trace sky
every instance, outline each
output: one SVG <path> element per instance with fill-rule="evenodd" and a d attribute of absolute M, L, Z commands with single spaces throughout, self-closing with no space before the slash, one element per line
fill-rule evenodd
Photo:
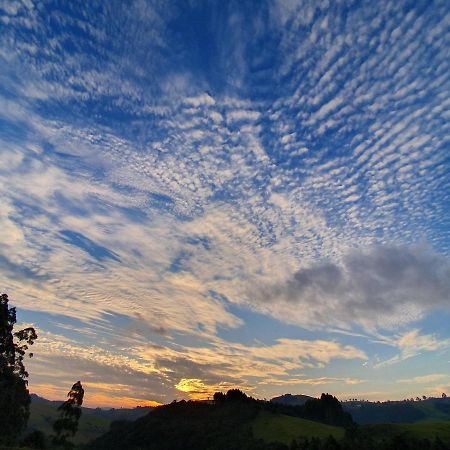
<path fill-rule="evenodd" d="M 27 363 L 31 391 L 51 399 L 63 399 L 75 380 L 82 380 L 87 406 L 131 406 L 169 402 L 175 399 L 206 398 L 215 391 L 238 387 L 261 399 L 289 392 L 316 395 L 327 391 L 341 398 L 390 399 L 450 393 L 450 21 L 450 3 L 446 0 L 346 0 L 144 1 L 63 1 L 7 0 L 0 3 L 0 291 L 8 293 L 22 325 L 34 325 L 40 336 Z"/>

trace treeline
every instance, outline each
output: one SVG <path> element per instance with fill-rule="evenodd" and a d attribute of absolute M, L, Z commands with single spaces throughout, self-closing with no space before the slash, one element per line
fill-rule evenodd
<path fill-rule="evenodd" d="M 322 393 L 321 397 L 308 400 L 302 405 L 289 405 L 263 401 L 257 400 L 248 396 L 243 392 L 238 389 L 231 389 L 226 393 L 216 392 L 213 397 L 215 404 L 221 404 L 227 402 L 258 403 L 264 409 L 272 412 L 302 418 L 327 424 L 329 425 L 347 427 L 354 424 L 351 414 L 344 411 L 341 404 L 337 398 L 327 393 Z"/>
<path fill-rule="evenodd" d="M 354 424 L 351 414 L 344 411 L 341 404 L 337 398 L 327 393 L 323 393 L 320 398 L 307 400 L 303 405 L 289 405 L 274 403 L 269 403 L 265 408 L 273 412 L 302 418 L 335 426 L 349 427 Z"/>

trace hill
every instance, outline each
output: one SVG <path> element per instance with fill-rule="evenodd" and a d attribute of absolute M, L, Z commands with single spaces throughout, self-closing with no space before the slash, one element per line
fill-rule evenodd
<path fill-rule="evenodd" d="M 355 422 L 359 424 L 409 423 L 429 421 L 450 421 L 450 399 L 446 398 L 431 398 L 421 401 L 407 401 L 375 403 L 376 402 L 342 402 L 343 409 L 351 414 Z"/>
<path fill-rule="evenodd" d="M 109 432 L 90 443 L 88 449 L 96 450 L 133 449 L 164 450 L 195 450 L 211 448 L 223 450 L 232 450 L 249 449 L 254 450 L 266 448 L 264 442 L 253 439 L 250 424 L 256 417 L 259 409 L 256 403 L 231 402 L 220 405 L 212 405 L 204 402 L 182 401 L 156 408 L 152 413 L 131 423 L 122 422 L 113 423 Z"/>
<path fill-rule="evenodd" d="M 128 420 L 133 421 L 145 415 L 153 409 L 153 407 L 138 407 L 132 408 L 112 408 L 108 409 L 100 408 L 94 408 L 82 407 L 83 412 L 89 414 L 111 421 L 122 420 Z M 61 405 L 63 401 L 55 401 L 46 399 L 35 394 L 31 394 L 31 400 L 32 404 L 44 404 L 52 407 L 56 409 Z"/>
<path fill-rule="evenodd" d="M 314 438 L 316 437 L 325 439 L 330 435 L 337 439 L 343 438 L 345 433 L 343 428 L 328 425 L 318 422 L 282 414 L 270 413 L 262 410 L 252 422 L 251 425 L 254 437 L 268 443 L 279 442 L 289 445 L 294 439 L 303 438 Z"/>
<path fill-rule="evenodd" d="M 131 423 L 113 423 L 109 432 L 90 443 L 88 449 L 107 449 L 190 450 L 209 449 L 213 450 L 250 449 L 286 449 L 293 439 L 314 437 L 325 438 L 331 435 L 338 439 L 344 437 L 344 429 L 333 425 L 340 424 L 352 425 L 351 417 L 343 411 L 340 404 L 336 398 L 327 394 L 322 394 L 321 398 L 309 400 L 303 405 L 291 406 L 256 400 L 237 390 L 230 390 L 227 394 L 215 393 L 213 402 L 186 401 L 176 402 L 156 408 L 152 413 Z"/>
<path fill-rule="evenodd" d="M 152 408 L 124 408 L 104 410 L 99 408 L 87 408 L 83 407 L 78 431 L 72 441 L 76 443 L 85 443 L 99 436 L 108 431 L 111 422 L 117 420 L 126 420 L 133 421 L 143 416 L 152 410 Z M 61 405 L 62 401 L 51 401 L 33 394 L 31 396 L 30 417 L 28 423 L 28 427 L 24 434 L 37 430 L 43 431 L 47 436 L 53 433 L 52 427 L 53 423 L 58 416 L 57 408 Z"/>
<path fill-rule="evenodd" d="M 272 398 L 270 401 L 273 403 L 279 404 L 296 406 L 297 405 L 302 405 L 306 403 L 306 401 L 313 399 L 313 397 L 305 395 L 299 394 L 295 395 L 289 394 L 285 394 L 280 396 Z"/>
<path fill-rule="evenodd" d="M 349 425 L 346 429 L 295 416 L 298 411 L 297 406 L 275 405 L 269 402 L 262 402 L 251 399 L 247 401 L 227 401 L 211 403 L 189 401 L 176 402 L 156 408 L 152 413 L 134 422 L 117 422 L 112 424 L 109 432 L 86 445 L 86 450 L 257 450 L 387 450 L 450 450 L 450 422 L 427 422 L 411 424 Z M 285 415 L 279 411 L 292 413 Z"/>
<path fill-rule="evenodd" d="M 28 423 L 28 427 L 24 434 L 27 434 L 34 430 L 39 430 L 48 435 L 53 433 L 52 425 L 58 416 L 57 407 L 56 405 L 45 403 L 40 403 L 32 402 L 30 409 L 30 417 Z M 106 419 L 101 418 L 94 415 L 83 409 L 79 425 L 79 429 L 72 441 L 75 443 L 84 443 L 89 441 L 106 432 L 109 428 L 111 421 Z"/>

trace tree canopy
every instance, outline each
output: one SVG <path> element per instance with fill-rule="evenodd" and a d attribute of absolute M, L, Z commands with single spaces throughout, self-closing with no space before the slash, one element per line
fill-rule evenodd
<path fill-rule="evenodd" d="M 37 338 L 37 334 L 34 328 L 30 326 L 14 333 L 14 328 L 17 321 L 16 308 L 9 306 L 9 299 L 7 294 L 0 294 L 0 430 L 0 444 L 9 444 L 14 442 L 27 423 L 29 415 L 30 397 L 27 387 L 28 383 L 28 375 L 24 363 L 24 359 L 30 346 Z M 29 353 L 30 358 L 34 355 Z"/>
<path fill-rule="evenodd" d="M 60 417 L 54 422 L 53 427 L 55 434 L 53 437 L 53 443 L 56 445 L 66 447 L 70 447 L 70 443 L 66 439 L 75 435 L 78 429 L 78 423 L 82 413 L 81 406 L 83 402 L 84 394 L 84 390 L 80 381 L 77 381 L 72 387 L 68 394 L 67 393 L 68 399 L 57 408 L 60 413 Z"/>

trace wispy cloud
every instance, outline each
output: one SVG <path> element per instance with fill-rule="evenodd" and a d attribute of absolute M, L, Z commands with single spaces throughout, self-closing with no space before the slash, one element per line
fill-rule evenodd
<path fill-rule="evenodd" d="M 8 291 L 20 309 L 69 317 L 98 337 L 100 353 L 114 341 L 117 324 L 104 318 L 107 310 L 131 323 L 130 336 L 121 335 L 122 342 L 138 339 L 165 349 L 176 361 L 183 350 L 198 366 L 182 366 L 179 377 L 147 394 L 157 399 L 172 395 L 179 379 L 198 380 L 210 387 L 227 381 L 226 350 L 234 353 L 242 368 L 239 381 L 253 387 L 247 378 L 273 370 L 281 381 L 293 367 L 329 365 L 338 357 L 364 359 L 368 350 L 342 342 L 370 331 L 372 338 L 383 328 L 391 341 L 398 338 L 393 329 L 400 324 L 408 335 L 410 323 L 427 317 L 431 310 L 448 311 L 449 200 L 448 179 L 448 117 L 450 73 L 447 50 L 449 10 L 444 3 L 434 2 L 405 11 L 397 1 L 387 1 L 347 8 L 327 2 L 288 1 L 241 5 L 203 8 L 198 4 L 135 1 L 126 6 L 113 2 L 94 9 L 89 3 L 48 8 L 31 1 L 3 3 L 0 9 L 0 78 L 3 89 L 0 96 L 0 198 L 1 288 Z M 214 344 L 223 329 L 242 332 L 246 325 L 243 312 L 255 311 L 298 326 L 298 339 L 286 340 L 282 332 L 270 345 L 239 348 L 226 340 L 216 344 L 216 358 L 187 344 L 193 338 Z M 416 334 L 398 344 L 403 359 L 428 344 Z M 75 361 L 83 336 L 54 351 Z M 339 343 L 322 335 L 329 326 L 347 332 Z M 216 367 L 214 377 L 196 373 L 201 365 Z M 319 330 L 311 339 L 303 339 L 304 328 Z M 98 379 L 106 370 L 102 365 L 91 369 Z M 141 388 L 139 368 L 133 382 Z M 135 389 L 122 395 L 135 399 Z M 276 368 L 281 354 L 288 358 Z M 202 21 L 189 22 L 201 13 Z"/>
<path fill-rule="evenodd" d="M 409 358 L 417 356 L 425 352 L 431 352 L 450 348 L 450 338 L 441 338 L 433 334 L 421 334 L 419 329 L 415 329 L 405 333 L 397 338 L 392 340 L 390 344 L 396 347 L 400 350 L 399 354 L 385 361 L 379 362 L 376 366 L 381 367 L 400 362 Z"/>

